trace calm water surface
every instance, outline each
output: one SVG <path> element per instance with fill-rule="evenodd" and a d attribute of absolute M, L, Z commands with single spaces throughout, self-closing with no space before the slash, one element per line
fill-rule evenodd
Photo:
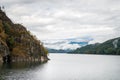
<path fill-rule="evenodd" d="M 120 80 L 120 56 L 101 55 L 90 55 L 72 54 L 50 54 L 50 56 L 49 56 L 51 60 L 46 63 L 39 65 L 41 64 L 35 63 L 33 64 L 29 63 L 14 63 L 10 65 L 2 64 L 0 64 L 0 80 Z"/>

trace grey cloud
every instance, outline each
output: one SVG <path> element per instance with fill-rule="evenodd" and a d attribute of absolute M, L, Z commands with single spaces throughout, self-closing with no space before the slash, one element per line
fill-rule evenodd
<path fill-rule="evenodd" d="M 0 5 L 5 5 L 6 9 L 5 10 L 10 18 L 12 18 L 12 20 L 19 23 L 23 23 L 28 29 L 37 34 L 38 37 L 43 35 L 44 33 L 44 36 L 48 36 L 44 38 L 44 39 L 56 37 L 59 38 L 62 36 L 66 38 L 76 36 L 74 37 L 78 37 L 82 35 L 84 36 L 85 35 L 91 36 L 91 38 L 95 38 L 92 40 L 100 41 L 115 37 L 120 36 L 120 23 L 119 25 L 120 17 L 120 0 L 1 0 L 0 3 Z M 92 30 L 87 32 L 84 31 L 89 29 L 87 28 L 95 29 L 93 28 L 98 28 L 98 30 L 100 26 L 103 30 L 103 32 L 105 32 L 104 29 L 109 30 L 109 31 L 104 34 L 102 32 L 100 33 L 98 32 L 102 30 L 100 30 L 92 32 Z M 106 29 L 106 27 L 110 28 L 111 29 Z M 106 38 L 107 35 L 110 38 Z M 88 33 L 91 32 L 91 34 Z M 48 27 L 51 26 L 53 27 Z M 95 35 L 98 34 L 97 36 Z M 81 31 L 81 35 L 80 33 Z"/>

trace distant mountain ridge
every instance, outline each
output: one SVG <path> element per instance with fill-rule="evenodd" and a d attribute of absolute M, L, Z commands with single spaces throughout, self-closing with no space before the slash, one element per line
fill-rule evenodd
<path fill-rule="evenodd" d="M 62 41 L 62 42 L 55 42 L 55 43 L 45 43 L 46 47 L 48 50 L 49 53 L 66 53 L 76 49 L 76 48 L 73 49 L 71 47 L 73 47 L 74 45 L 77 45 L 79 48 L 80 46 L 85 46 L 85 45 L 88 45 L 88 42 L 85 42 L 85 41 L 80 41 L 79 43 L 78 41 L 67 41 L 67 45 L 65 41 L 64 42 Z M 71 47 L 65 48 L 68 45 L 71 46 Z M 61 47 L 61 48 L 58 48 L 57 46 Z M 54 47 L 50 47 L 54 45 Z M 49 45 L 48 47 L 47 45 Z M 52 45 L 50 46 L 50 45 Z M 57 47 L 57 48 L 56 47 Z M 62 49 L 61 49 L 62 48 Z"/>
<path fill-rule="evenodd" d="M 76 50 L 69 52 L 71 53 L 84 54 L 107 54 L 116 55 L 120 55 L 120 37 L 112 39 L 111 39 L 102 43 L 99 43 L 87 45 L 83 47 L 79 48 L 76 49 Z"/>
<path fill-rule="evenodd" d="M 82 46 L 84 46 L 88 44 L 88 42 L 78 42 L 72 41 L 68 44 L 78 44 Z"/>
<path fill-rule="evenodd" d="M 58 49 L 53 49 L 47 48 L 48 52 L 51 53 L 67 53 L 73 51 L 69 49 L 68 51 L 68 49 L 66 50 L 61 49 L 57 50 Z"/>

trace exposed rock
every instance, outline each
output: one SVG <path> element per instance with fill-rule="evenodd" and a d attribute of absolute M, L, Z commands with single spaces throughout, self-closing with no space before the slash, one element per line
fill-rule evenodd
<path fill-rule="evenodd" d="M 34 36 L 28 31 L 27 30 L 23 25 L 19 24 L 14 24 L 6 15 L 1 9 L 0 12 L 0 56 L 4 57 L 4 56 L 6 57 L 2 59 L 11 59 L 11 61 L 34 61 L 32 60 L 37 61 L 41 61 L 41 55 L 43 59 L 43 56 L 45 61 L 48 60 L 47 55 L 48 52 L 47 51 L 42 44 L 42 42 L 36 39 L 36 37 Z"/>

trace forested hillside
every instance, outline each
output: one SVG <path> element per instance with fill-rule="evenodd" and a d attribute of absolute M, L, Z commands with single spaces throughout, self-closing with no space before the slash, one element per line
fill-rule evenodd
<path fill-rule="evenodd" d="M 15 61 L 24 61 L 22 60 L 28 61 L 33 60 L 37 61 L 35 60 L 42 61 L 40 60 L 45 60 L 49 59 L 47 57 L 48 51 L 47 53 L 46 47 L 45 49 L 41 41 L 39 40 L 27 30 L 24 26 L 20 24 L 16 24 L 11 21 L 6 15 L 5 12 L 3 12 L 0 8 L 0 59 L 1 59 L 0 61 L 8 62 Z"/>
<path fill-rule="evenodd" d="M 120 37 L 118 38 L 112 39 L 100 44 L 101 43 L 92 44 L 79 48 L 71 52 L 71 53 L 75 53 L 86 54 L 107 54 L 116 55 L 120 55 Z"/>

